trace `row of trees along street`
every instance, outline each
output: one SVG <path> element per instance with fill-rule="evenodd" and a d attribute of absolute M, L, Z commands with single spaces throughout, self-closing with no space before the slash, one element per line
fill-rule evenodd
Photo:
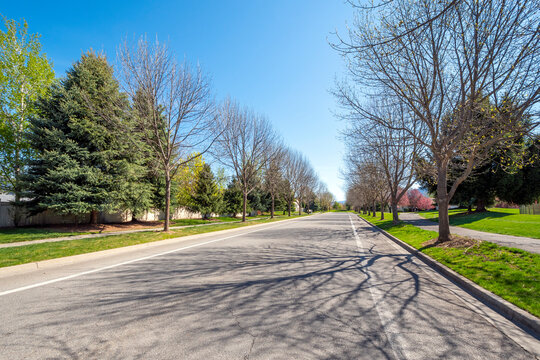
<path fill-rule="evenodd" d="M 135 216 L 153 208 L 165 212 L 164 231 L 169 229 L 172 209 L 180 207 L 202 214 L 205 218 L 218 213 L 241 214 L 244 222 L 249 210 L 270 210 L 272 218 L 276 209 L 291 212 L 296 201 L 300 215 L 303 208 L 330 210 L 334 200 L 305 157 L 300 153 L 287 147 L 266 118 L 230 99 L 219 102 L 215 101 L 209 79 L 199 66 L 193 67 L 188 62 L 178 63 L 168 45 L 142 37 L 134 43 L 126 41 L 120 45 L 118 52 L 118 67 L 116 73 L 104 54 L 88 50 L 68 71 L 63 79 L 55 79 L 50 60 L 42 53 L 38 35 L 29 33 L 27 24 L 5 19 L 6 31 L 0 33 L 0 191 L 14 194 L 14 223 L 18 225 L 23 217 L 50 210 L 60 214 L 82 216 L 90 214 L 90 222 L 98 222 L 98 212 L 131 211 Z M 219 165 L 215 174 L 210 164 Z"/>
<path fill-rule="evenodd" d="M 497 195 L 509 201 L 528 203 L 539 197 L 538 166 L 538 103 L 540 99 L 540 9 L 536 0 L 448 0 L 442 1 L 420 0 L 389 0 L 367 6 L 362 2 L 350 1 L 356 13 L 354 24 L 345 36 L 338 35 L 333 47 L 345 58 L 349 75 L 336 86 L 335 94 L 343 108 L 342 115 L 348 125 L 344 133 L 347 149 L 348 201 L 357 207 L 388 201 L 391 205 L 394 221 L 398 221 L 397 205 L 414 183 L 420 181 L 435 194 L 439 212 L 439 242 L 448 241 L 450 236 L 448 210 L 450 202 L 460 196 L 485 200 L 476 180 L 498 171 L 500 179 L 506 174 L 514 177 L 505 181 L 520 188 L 513 192 L 500 189 Z M 488 198 L 497 192 L 490 189 Z"/>

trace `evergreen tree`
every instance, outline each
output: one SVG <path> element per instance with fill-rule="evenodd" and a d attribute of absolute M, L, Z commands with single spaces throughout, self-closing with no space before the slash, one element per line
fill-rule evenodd
<path fill-rule="evenodd" d="M 512 173 L 507 175 L 496 183 L 496 193 L 498 198 L 504 201 L 522 205 L 531 204 L 539 200 L 540 194 L 540 137 L 539 136 L 526 142 L 526 146 L 521 163 L 511 165 L 518 168 Z"/>
<path fill-rule="evenodd" d="M 128 100 L 119 90 L 119 85 L 104 55 L 88 52 L 67 72 L 67 76 L 60 84 L 52 86 L 50 98 L 41 98 L 37 104 L 38 115 L 30 119 L 33 133 L 29 135 L 29 141 L 37 153 L 37 158 L 31 162 L 25 178 L 28 190 L 28 195 L 32 200 L 29 204 L 30 213 L 34 214 L 49 209 L 62 214 L 81 215 L 91 213 L 91 223 L 96 223 L 98 212 L 110 212 L 122 209 L 130 209 L 137 213 L 150 207 L 151 193 L 152 187 L 144 179 L 148 170 L 143 166 L 144 156 L 144 148 L 142 144 L 126 141 L 125 132 L 133 129 Z"/>
<path fill-rule="evenodd" d="M 237 214 L 242 212 L 243 208 L 243 194 L 239 184 L 234 178 L 228 185 L 225 191 L 223 196 L 224 200 L 224 208 L 225 212 L 232 214 L 233 217 L 236 217 Z"/>
<path fill-rule="evenodd" d="M 214 178 L 210 165 L 204 163 L 203 167 L 199 173 L 195 186 L 194 192 L 192 196 L 190 208 L 193 210 L 201 213 L 203 219 L 209 219 L 212 213 L 218 212 L 221 206 L 222 199 L 222 195 Z"/>
<path fill-rule="evenodd" d="M 270 210 L 271 206 L 271 196 L 269 192 L 267 192 L 260 188 L 255 188 L 248 196 L 248 204 L 252 211 L 258 211 L 265 212 Z"/>
<path fill-rule="evenodd" d="M 515 142 L 520 145 L 513 149 L 493 153 L 491 157 L 460 185 L 453 198 L 455 202 L 468 207 L 470 212 L 474 204 L 478 212 L 486 211 L 486 208 L 494 203 L 496 197 L 504 201 L 521 205 L 533 203 L 540 195 L 540 140 L 529 139 Z M 421 184 L 430 192 L 436 192 L 437 185 L 430 176 L 421 177 Z M 454 168 L 459 168 L 463 166 L 461 159 L 453 159 L 449 167 L 449 178 L 452 179 L 458 176 L 458 173 L 453 171 Z"/>

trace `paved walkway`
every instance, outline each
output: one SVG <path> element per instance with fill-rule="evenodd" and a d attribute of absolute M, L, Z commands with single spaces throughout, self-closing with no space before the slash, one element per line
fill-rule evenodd
<path fill-rule="evenodd" d="M 450 230 L 452 234 L 464 236 L 480 240 L 487 241 L 504 246 L 521 249 L 529 252 L 540 253 L 540 239 L 522 237 L 485 232 L 454 226 L 450 226 Z M 400 219 L 425 230 L 438 232 L 438 223 L 426 219 L 415 213 L 400 213 L 399 215 Z"/>
<path fill-rule="evenodd" d="M 70 240 L 74 240 L 92 238 L 97 238 L 125 234 L 141 232 L 162 231 L 162 227 L 158 228 L 151 228 L 131 230 L 127 230 L 110 232 L 68 236 L 35 240 L 18 242 L 0 244 L 0 249 L 3 248 L 16 247 L 29 245 L 50 242 L 56 242 Z M 208 226 L 221 224 L 227 224 L 241 222 L 239 221 L 230 221 L 228 222 L 217 222 L 206 224 L 191 225 L 179 226 L 175 226 L 169 228 L 172 230 L 186 228 L 191 227 Z M 255 221 L 263 219 L 267 219 L 265 218 L 246 219 L 246 221 Z"/>

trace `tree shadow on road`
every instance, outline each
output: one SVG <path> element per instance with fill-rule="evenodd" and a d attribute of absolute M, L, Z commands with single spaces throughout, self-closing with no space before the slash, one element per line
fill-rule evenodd
<path fill-rule="evenodd" d="M 389 249 L 369 226 L 358 226 L 366 248 L 358 250 L 351 230 L 330 222 L 325 228 L 315 228 L 308 225 L 274 230 L 275 241 L 268 242 L 268 235 L 263 232 L 250 234 L 250 245 L 233 242 L 159 257 L 86 276 L 84 281 L 69 281 L 70 301 L 66 307 L 65 298 L 53 299 L 45 312 L 28 310 L 29 315 L 41 320 L 25 330 L 37 337 L 57 336 L 59 342 L 66 343 L 65 356 L 87 358 L 93 357 L 92 345 L 99 341 L 108 354 L 121 353 L 123 357 L 155 357 L 163 347 L 177 358 L 243 358 L 376 359 L 392 359 L 410 352 L 403 344 L 414 346 L 417 358 L 471 358 L 471 348 L 479 354 L 491 353 L 495 347 L 499 355 L 512 352 L 503 336 L 492 336 L 489 341 L 479 341 L 485 322 L 431 278 L 423 275 L 411 255 Z M 71 332 L 77 333 L 77 338 L 67 342 L 63 339 Z"/>

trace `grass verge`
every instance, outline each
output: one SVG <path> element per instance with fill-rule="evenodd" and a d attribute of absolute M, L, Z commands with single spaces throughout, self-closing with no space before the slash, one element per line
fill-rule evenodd
<path fill-rule="evenodd" d="M 81 232 L 71 232 L 61 231 L 53 229 L 47 228 L 27 228 L 16 228 L 0 229 L 0 244 L 5 243 L 10 243 L 28 241 L 44 239 L 49 238 L 55 238 L 67 236 L 84 235 L 88 234 L 97 233 L 97 231 Z"/>
<path fill-rule="evenodd" d="M 358 215 L 417 249 L 488 290 L 540 318 L 540 255 L 517 249 L 500 246 L 489 242 L 481 242 L 471 247 L 427 247 L 422 244 L 437 237 L 438 233 L 420 229 L 412 225 L 403 223 L 396 225 L 392 224 L 392 214 L 385 214 L 386 219 L 381 221 L 376 216 Z"/>
<path fill-rule="evenodd" d="M 92 238 L 62 241 L 27 245 L 0 249 L 0 267 L 4 267 L 39 261 L 81 254 L 116 248 L 168 239 L 223 230 L 238 228 L 259 224 L 284 220 L 284 217 L 277 217 L 274 219 L 263 219 L 256 221 L 241 223 L 242 222 L 215 225 L 206 227 L 196 226 L 173 230 L 167 233 L 151 231 L 108 236 L 99 238 Z M 289 218 L 297 218 L 297 215 Z"/>
<path fill-rule="evenodd" d="M 218 217 L 216 218 L 212 218 L 208 220 L 198 219 L 181 219 L 171 220 L 170 222 L 170 226 L 180 226 L 199 225 L 204 224 L 224 222 L 228 222 L 241 221 L 241 217 L 234 218 L 232 217 Z"/>
<path fill-rule="evenodd" d="M 519 214 L 519 209 L 490 208 L 487 212 L 474 213 L 468 214 L 466 209 L 455 209 L 449 210 L 450 225 L 454 226 L 458 226 L 475 230 L 493 233 L 534 238 L 540 239 L 540 215 Z M 426 211 L 418 213 L 423 217 L 434 221 L 438 221 L 438 211 Z"/>
<path fill-rule="evenodd" d="M 56 229 L 53 227 L 22 227 L 18 228 L 12 228 L 0 229 L 0 244 L 37 240 L 62 237 L 100 233 L 100 230 L 90 231 L 73 231 Z M 237 222 L 241 221 L 241 218 L 226 217 L 220 217 L 218 218 L 212 218 L 208 220 L 196 219 L 181 219 L 171 220 L 171 226 L 188 226 L 195 225 L 212 224 L 224 222 Z M 152 228 L 156 229 L 164 225 L 154 226 L 149 225 L 148 228 Z M 123 231 L 116 228 L 116 230 L 108 230 L 111 231 Z M 130 229 L 126 227 L 125 231 L 129 231 Z M 129 222 L 122 225 L 129 225 Z M 255 217 L 248 219 L 257 219 Z"/>

